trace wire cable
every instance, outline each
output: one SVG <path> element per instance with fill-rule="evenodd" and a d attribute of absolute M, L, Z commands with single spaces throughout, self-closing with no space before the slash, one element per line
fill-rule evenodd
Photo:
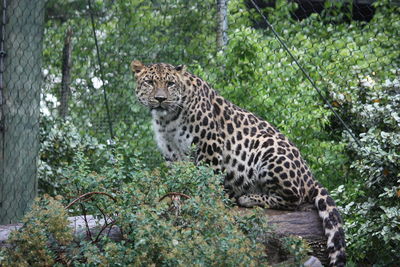
<path fill-rule="evenodd" d="M 111 144 L 114 139 L 114 135 L 110 111 L 107 94 L 105 87 L 104 78 L 104 74 L 102 66 L 102 63 L 100 55 L 100 51 L 98 43 L 97 35 L 96 34 L 96 30 L 93 13 L 91 2 L 91 0 L 88 0 L 88 4 L 90 15 L 92 27 L 96 50 L 98 63 L 99 67 L 100 77 L 102 83 L 103 91 L 104 103 L 106 108 L 108 123 L 111 140 Z"/>

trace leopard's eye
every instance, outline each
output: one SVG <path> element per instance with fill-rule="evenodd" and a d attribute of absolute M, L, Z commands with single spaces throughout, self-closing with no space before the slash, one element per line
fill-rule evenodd
<path fill-rule="evenodd" d="M 168 87 L 171 87 L 175 85 L 175 83 L 171 81 L 168 81 L 167 84 Z"/>
<path fill-rule="evenodd" d="M 152 80 L 147 80 L 144 82 L 151 86 L 155 85 L 154 84 L 154 81 Z"/>

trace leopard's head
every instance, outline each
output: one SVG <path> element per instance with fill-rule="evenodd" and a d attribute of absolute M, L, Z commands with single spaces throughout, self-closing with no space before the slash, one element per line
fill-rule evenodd
<path fill-rule="evenodd" d="M 182 78 L 185 71 L 185 66 L 181 65 L 175 67 L 169 64 L 162 63 L 152 64 L 147 66 L 139 61 L 135 60 L 131 64 L 131 68 L 134 73 L 136 80 L 136 96 L 141 103 L 153 111 L 165 113 L 170 113 L 176 111 L 182 107 L 184 88 L 184 83 L 182 82 Z"/>

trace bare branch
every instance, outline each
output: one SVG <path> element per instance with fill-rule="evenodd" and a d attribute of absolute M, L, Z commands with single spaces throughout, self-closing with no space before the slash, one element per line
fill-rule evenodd
<path fill-rule="evenodd" d="M 103 192 L 89 192 L 80 196 L 76 199 L 66 206 L 66 209 L 68 209 L 77 202 L 81 201 L 83 199 L 88 200 L 84 198 L 91 198 L 93 195 L 98 194 L 107 196 L 113 200 L 115 203 L 116 201 L 116 199 L 114 197 L 107 193 Z"/>

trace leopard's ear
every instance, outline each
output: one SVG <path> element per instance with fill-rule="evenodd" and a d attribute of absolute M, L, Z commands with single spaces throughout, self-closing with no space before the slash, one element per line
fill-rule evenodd
<path fill-rule="evenodd" d="M 137 60 L 133 60 L 131 63 L 131 70 L 136 74 L 140 73 L 145 67 L 145 65 L 141 62 Z"/>
<path fill-rule="evenodd" d="M 181 73 L 187 72 L 186 71 L 186 65 L 182 65 L 184 64 L 180 65 L 179 65 L 175 67 L 175 70 Z"/>

